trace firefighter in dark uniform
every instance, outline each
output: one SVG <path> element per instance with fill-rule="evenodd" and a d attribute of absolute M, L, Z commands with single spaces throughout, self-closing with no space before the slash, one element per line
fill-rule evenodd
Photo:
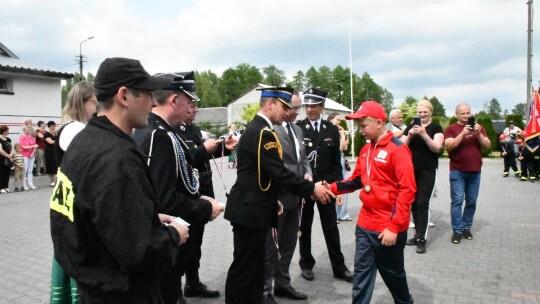
<path fill-rule="evenodd" d="M 203 225 L 217 217 L 224 210 L 215 199 L 208 197 L 201 197 L 199 190 L 199 180 L 198 171 L 192 167 L 193 162 L 187 146 L 174 129 L 173 125 L 181 124 L 190 115 L 191 109 L 190 104 L 193 98 L 192 94 L 193 82 L 185 80 L 183 76 L 176 74 L 161 74 L 174 80 L 172 84 L 164 90 L 158 90 L 154 94 L 157 104 L 152 110 L 148 117 L 148 125 L 144 128 L 136 130 L 132 135 L 139 148 L 147 157 L 147 164 L 155 185 L 158 198 L 158 210 L 181 218 L 193 225 Z M 191 262 L 190 255 L 196 243 L 189 238 L 185 245 L 181 246 L 176 265 L 161 278 L 161 292 L 165 304 L 173 304 L 186 302 L 180 295 L 181 276 Z"/>
<path fill-rule="evenodd" d="M 305 196 L 311 195 L 325 203 L 331 200 L 328 191 L 322 184 L 316 184 L 299 177 L 283 165 L 281 145 L 273 129 L 273 124 L 281 124 L 285 113 L 291 109 L 292 88 L 263 88 L 261 93 L 260 110 L 244 131 L 238 145 L 238 155 L 237 180 L 231 190 L 225 211 L 225 218 L 230 221 L 233 228 L 233 238 L 234 246 L 233 261 L 228 271 L 225 289 L 225 303 L 230 304 L 264 303 L 263 289 L 264 283 L 265 242 L 271 226 L 276 227 L 279 208 L 277 197 L 280 187 L 285 187 L 290 191 L 298 195 Z"/>
<path fill-rule="evenodd" d="M 313 182 L 325 181 L 329 183 L 342 180 L 342 169 L 340 159 L 340 137 L 338 128 L 325 120 L 321 119 L 322 112 L 327 93 L 316 88 L 312 88 L 304 92 L 304 102 L 307 118 L 297 123 L 303 131 L 304 136 L 303 141 L 313 173 Z M 339 231 L 337 225 L 337 218 L 334 201 L 330 204 L 322 204 L 307 197 L 303 209 L 300 228 L 301 234 L 299 239 L 300 255 L 300 265 L 303 277 L 310 281 L 314 279 L 314 274 L 312 270 L 315 264 L 315 260 L 312 254 L 311 245 L 311 233 L 314 214 L 315 203 L 319 211 L 321 223 L 334 275 L 337 279 L 342 279 L 348 282 L 352 282 L 352 276 L 344 262 L 344 257 L 341 251 Z"/>
<path fill-rule="evenodd" d="M 192 110 L 184 122 L 176 127 L 176 130 L 184 141 L 188 148 L 193 160 L 192 164 L 194 168 L 198 170 L 200 186 L 199 187 L 199 193 L 213 198 L 215 197 L 212 180 L 212 173 L 210 159 L 212 156 L 216 158 L 229 155 L 231 150 L 236 146 L 237 141 L 230 136 L 224 140 L 216 140 L 212 139 L 204 140 L 200 129 L 193 121 L 198 111 L 198 106 L 199 97 L 194 93 L 194 89 L 188 90 L 192 98 L 190 105 Z M 192 251 L 189 257 L 190 261 L 186 266 L 185 274 L 186 278 L 186 282 L 184 290 L 184 296 L 189 297 L 195 297 L 212 298 L 219 297 L 220 291 L 208 289 L 206 285 L 201 282 L 199 276 L 200 261 L 202 253 L 201 250 L 205 225 L 199 225 L 195 224 L 190 226 L 190 238 L 193 243 Z M 194 81 L 194 71 L 183 73 L 177 73 L 184 76 L 184 80 Z"/>

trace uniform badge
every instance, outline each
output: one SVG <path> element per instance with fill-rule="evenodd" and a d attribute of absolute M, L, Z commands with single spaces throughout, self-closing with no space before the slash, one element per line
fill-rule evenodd
<path fill-rule="evenodd" d="M 326 125 L 323 124 L 322 127 L 323 125 L 323 129 L 326 129 Z"/>
<path fill-rule="evenodd" d="M 264 147 L 267 150 L 269 150 L 273 148 L 277 148 L 277 142 L 269 142 L 265 144 Z"/>
<path fill-rule="evenodd" d="M 194 148 L 197 148 L 197 145 L 195 143 Z"/>
<path fill-rule="evenodd" d="M 308 144 L 308 147 L 312 147 L 313 145 L 312 141 L 311 143 L 310 141 Z"/>
<path fill-rule="evenodd" d="M 309 123 L 308 125 L 307 123 L 305 126 L 306 129 L 309 129 L 310 127 Z"/>
<path fill-rule="evenodd" d="M 181 125 L 180 128 L 182 131 L 185 131 L 185 126 L 183 125 Z"/>

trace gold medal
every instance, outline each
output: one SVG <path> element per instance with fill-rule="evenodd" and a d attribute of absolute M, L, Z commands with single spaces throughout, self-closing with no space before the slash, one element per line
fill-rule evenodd
<path fill-rule="evenodd" d="M 370 185 L 366 185 L 364 188 L 364 190 L 367 194 L 368 193 L 371 191 L 371 186 Z"/>

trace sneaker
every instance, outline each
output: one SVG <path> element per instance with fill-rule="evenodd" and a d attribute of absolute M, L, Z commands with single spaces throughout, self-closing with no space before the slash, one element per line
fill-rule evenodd
<path fill-rule="evenodd" d="M 462 234 L 455 232 L 454 231 L 451 239 L 451 242 L 454 244 L 460 244 L 461 239 L 462 235 Z"/>
<path fill-rule="evenodd" d="M 51 187 L 54 187 L 55 185 L 54 181 L 53 183 L 50 184 Z"/>
<path fill-rule="evenodd" d="M 409 227 L 410 228 L 415 228 L 415 224 L 412 222 L 410 222 Z"/>
<path fill-rule="evenodd" d="M 420 239 L 419 240 L 418 238 L 417 243 L 416 253 L 421 254 L 425 253 L 426 251 L 426 240 Z"/>
<path fill-rule="evenodd" d="M 19 192 L 19 188 L 17 187 L 15 187 L 15 192 Z"/>
<path fill-rule="evenodd" d="M 473 238 L 473 236 L 471 232 L 470 233 L 470 229 L 464 229 L 462 233 L 463 238 L 467 239 L 468 240 L 472 240 Z"/>
<path fill-rule="evenodd" d="M 38 188 L 32 185 L 30 188 L 33 190 L 37 189 Z"/>
<path fill-rule="evenodd" d="M 503 177 L 508 177 L 509 176 L 509 172 L 504 172 L 503 175 Z"/>
<path fill-rule="evenodd" d="M 413 238 L 409 239 L 406 243 L 407 246 L 416 246 L 418 241 L 417 237 L 416 239 L 416 234 Z"/>
<path fill-rule="evenodd" d="M 24 187 L 23 190 L 27 191 L 30 190 L 28 187 Z"/>
<path fill-rule="evenodd" d="M 429 222 L 428 225 L 430 227 L 434 227 L 435 225 L 435 223 L 431 222 Z"/>

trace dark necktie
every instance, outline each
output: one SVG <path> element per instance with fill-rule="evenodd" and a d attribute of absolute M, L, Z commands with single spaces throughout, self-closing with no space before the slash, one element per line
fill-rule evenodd
<path fill-rule="evenodd" d="M 294 135 L 292 129 L 291 123 L 287 123 L 286 126 L 287 126 L 288 136 L 290 140 L 292 146 L 295 152 L 294 154 L 296 159 L 297 159 L 296 146 L 295 136 Z"/>
<path fill-rule="evenodd" d="M 317 143 L 319 133 L 318 128 L 318 121 L 314 122 L 314 128 L 313 139 L 315 146 Z"/>

